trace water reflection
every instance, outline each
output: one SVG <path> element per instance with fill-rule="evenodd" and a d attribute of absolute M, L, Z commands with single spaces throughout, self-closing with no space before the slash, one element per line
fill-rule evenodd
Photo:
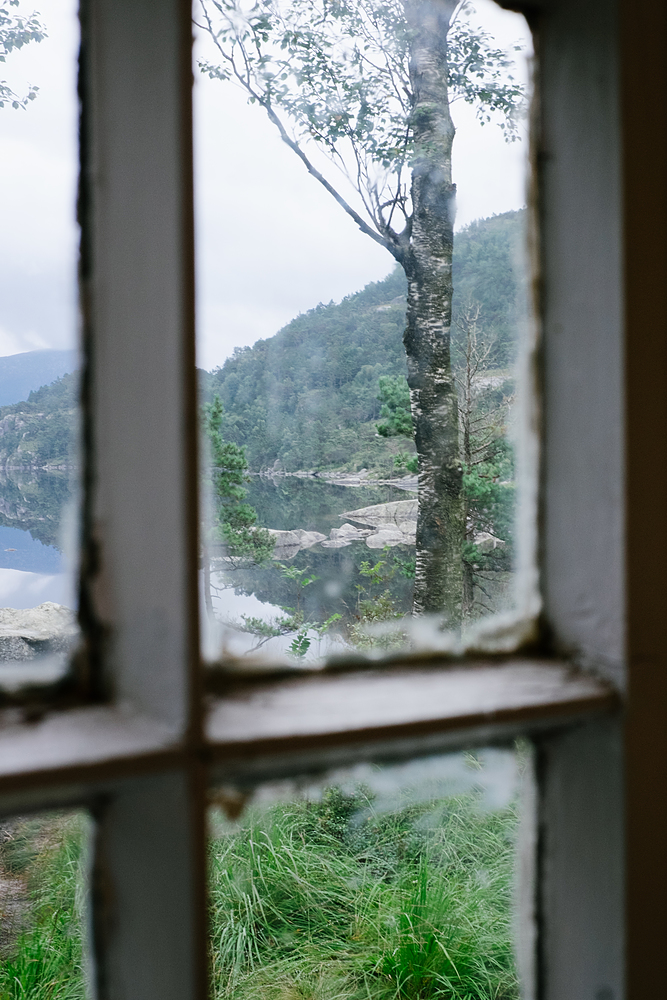
<path fill-rule="evenodd" d="M 63 514 L 72 494 L 69 471 L 7 470 L 0 478 L 0 525 L 10 528 L 16 528 L 23 532 L 29 531 L 32 538 L 49 547 L 58 548 L 61 538 L 61 528 L 63 524 Z"/>
<path fill-rule="evenodd" d="M 11 471 L 0 477 L 0 660 L 26 662 L 46 654 L 66 654 L 76 634 L 75 613 L 75 580 L 62 549 L 72 494 L 68 471 Z M 3 671 L 3 683 L 9 679 Z"/>
<path fill-rule="evenodd" d="M 333 653 L 395 649 L 406 642 L 402 620 L 411 613 L 414 586 L 416 502 L 413 483 L 407 478 L 398 485 L 369 483 L 347 486 L 319 477 L 284 476 L 250 476 L 245 499 L 257 513 L 257 526 L 268 529 L 276 542 L 271 558 L 263 562 L 231 558 L 221 543 L 208 547 L 202 572 L 205 655 L 215 657 L 222 647 L 229 656 L 261 652 L 304 661 Z M 513 576 L 499 559 L 498 568 L 486 573 L 482 587 L 475 590 L 480 610 L 501 608 L 507 602 Z"/>

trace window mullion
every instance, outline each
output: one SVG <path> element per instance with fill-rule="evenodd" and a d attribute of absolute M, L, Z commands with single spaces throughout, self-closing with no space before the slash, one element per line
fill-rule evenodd
<path fill-rule="evenodd" d="M 168 738 L 162 745 L 168 757 L 155 761 L 156 773 L 132 776 L 132 747 L 126 746 L 130 777 L 112 779 L 102 791 L 91 773 L 81 798 L 95 803 L 97 836 L 93 854 L 93 929 L 97 990 L 100 997 L 146 1000 L 195 1000 L 206 995 L 204 787 L 199 752 L 196 425 L 191 98 L 191 5 L 185 0 L 86 0 L 82 3 L 80 224 L 82 233 L 81 282 L 85 367 L 83 380 L 85 491 L 81 616 L 89 653 L 89 669 L 97 695 L 114 699 L 121 714 L 150 716 Z"/>
<path fill-rule="evenodd" d="M 204 821 L 201 772 L 196 768 L 134 779 L 120 785 L 99 800 L 92 884 L 95 954 L 95 976 L 98 997 L 128 1000 L 202 1000 L 207 995 L 205 949 Z"/>
<path fill-rule="evenodd" d="M 181 737 L 193 720 L 197 647 L 196 570 L 196 421 L 194 353 L 190 7 L 181 1 L 89 0 L 82 9 L 82 166 L 79 213 L 82 230 L 81 281 L 85 355 L 84 396 L 87 448 L 82 613 L 92 652 L 92 670 L 105 690 L 166 722 Z"/>

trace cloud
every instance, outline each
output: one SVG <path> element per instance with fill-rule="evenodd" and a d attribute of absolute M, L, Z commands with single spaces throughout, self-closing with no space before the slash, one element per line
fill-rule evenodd
<path fill-rule="evenodd" d="M 20 353 L 48 348 L 52 346 L 48 339 L 33 331 L 29 331 L 21 334 L 8 330 L 0 325 L 0 357 L 8 356 Z"/>
<path fill-rule="evenodd" d="M 195 69 L 198 325 L 198 363 L 208 368 L 221 364 L 233 349 L 272 335 L 288 320 L 324 301 L 336 300 L 389 273 L 394 263 L 388 253 L 361 233 L 281 142 L 260 108 L 248 106 L 244 95 L 230 86 L 206 79 Z M 0 350 L 5 354 L 43 347 L 71 347 L 76 342 L 76 230 L 74 213 L 77 161 L 76 51 L 78 43 L 75 0 L 41 0 L 38 8 L 50 34 L 47 40 L 12 54 L 11 75 L 17 88 L 23 79 L 40 87 L 39 95 L 26 112 L 1 111 L 0 189 L 3 193 L 3 235 L 0 257 Z M 466 105 L 455 105 L 453 111 L 458 131 L 453 154 L 458 191 L 458 226 L 480 217 L 521 207 L 524 201 L 525 143 L 506 146 L 497 126 L 480 127 Z M 486 0 L 474 0 L 481 19 L 503 47 L 528 36 L 523 18 Z"/>

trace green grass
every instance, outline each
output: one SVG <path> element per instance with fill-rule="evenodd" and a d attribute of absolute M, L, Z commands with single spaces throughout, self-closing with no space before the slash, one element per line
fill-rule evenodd
<path fill-rule="evenodd" d="M 511 910 L 516 804 L 497 810 L 484 809 L 481 795 L 474 792 L 387 811 L 375 810 L 372 796 L 362 789 L 349 795 L 333 787 L 317 802 L 299 801 L 249 809 L 240 828 L 218 823 L 209 843 L 210 881 L 210 950 L 213 998 L 222 1000 L 516 1000 L 518 992 L 511 942 Z M 0 849 L 3 877 L 23 880 L 28 894 L 21 928 L 0 959 L 0 1000 L 84 1000 L 82 923 L 86 816 L 67 814 L 17 821 Z"/>
<path fill-rule="evenodd" d="M 231 833 L 220 830 L 210 842 L 211 960 L 215 1000 L 436 1000 L 514 1000 L 518 995 L 511 940 L 511 896 L 516 808 L 484 812 L 477 795 L 472 793 L 376 815 L 364 792 L 348 797 L 335 788 L 328 791 L 321 802 L 281 804 L 251 813 L 241 829 Z"/>
<path fill-rule="evenodd" d="M 86 817 L 81 814 L 66 814 L 18 821 L 13 824 L 10 837 L 3 843 L 0 858 L 5 875 L 23 879 L 27 887 L 27 904 L 21 920 L 22 928 L 0 961 L 0 1000 L 83 1000 L 85 994 L 83 964 L 82 917 L 84 886 L 83 866 L 86 837 Z"/>

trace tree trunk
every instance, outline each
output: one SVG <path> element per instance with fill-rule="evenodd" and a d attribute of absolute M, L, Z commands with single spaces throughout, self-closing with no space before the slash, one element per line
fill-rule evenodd
<path fill-rule="evenodd" d="M 471 470 L 472 460 L 472 443 L 471 438 L 473 403 L 473 352 L 472 333 L 469 316 L 464 316 L 462 326 L 466 334 L 465 367 L 463 376 L 462 395 L 462 408 L 460 412 L 460 421 L 462 428 L 462 448 L 464 465 L 467 471 Z M 472 615 L 474 600 L 474 579 L 472 563 L 463 558 L 462 620 L 469 619 Z M 466 542 L 472 542 L 474 538 L 474 533 L 470 517 L 470 512 L 468 500 L 464 498 L 464 538 Z"/>
<path fill-rule="evenodd" d="M 460 455 L 457 394 L 451 368 L 450 345 L 453 237 L 455 189 L 451 173 L 451 157 L 454 129 L 450 114 L 447 83 L 447 32 L 456 3 L 446 0 L 404 0 L 405 13 L 412 35 L 410 73 L 415 100 L 411 120 L 415 144 L 412 178 L 413 216 L 409 242 L 402 262 L 408 279 L 407 325 L 404 335 L 416 446 L 419 459 L 419 501 L 416 543 L 414 614 L 439 613 L 447 626 L 456 627 L 461 621 L 463 580 L 462 552 L 465 524 Z"/>
<path fill-rule="evenodd" d="M 211 565 L 209 549 L 207 545 L 203 545 L 202 550 L 202 562 L 204 574 L 204 578 L 203 582 L 205 607 L 210 616 L 213 617 L 212 589 L 211 586 Z"/>

